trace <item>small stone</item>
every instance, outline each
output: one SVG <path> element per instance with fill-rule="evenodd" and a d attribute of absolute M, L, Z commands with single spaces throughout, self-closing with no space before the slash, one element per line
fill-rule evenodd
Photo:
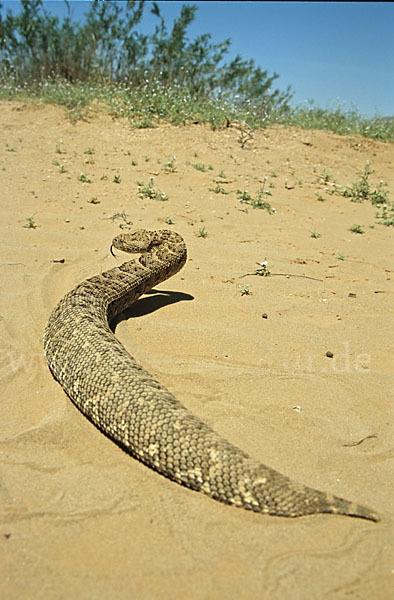
<path fill-rule="evenodd" d="M 327 351 L 326 353 L 326 357 L 331 358 L 333 358 L 334 355 L 333 354 L 331 351 Z"/>
<path fill-rule="evenodd" d="M 263 319 L 268 319 L 268 317 L 267 313 L 263 313 L 262 316 Z"/>

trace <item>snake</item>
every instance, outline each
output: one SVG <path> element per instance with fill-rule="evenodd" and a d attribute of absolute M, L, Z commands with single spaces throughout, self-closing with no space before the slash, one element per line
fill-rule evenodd
<path fill-rule="evenodd" d="M 183 238 L 177 233 L 166 229 L 151 231 L 140 229 L 115 236 L 110 248 L 140 256 L 85 280 L 65 295 L 51 313 L 43 335 L 44 349 L 50 371 L 74 404 L 96 427 L 130 455 L 169 479 L 190 489 L 201 492 L 222 503 L 273 516 L 298 517 L 322 513 L 340 514 L 378 522 L 381 516 L 371 509 L 299 483 L 255 459 L 228 441 L 188 409 L 133 358 L 115 336 L 110 326 L 113 319 L 160 283 L 179 272 L 187 260 L 187 250 Z"/>

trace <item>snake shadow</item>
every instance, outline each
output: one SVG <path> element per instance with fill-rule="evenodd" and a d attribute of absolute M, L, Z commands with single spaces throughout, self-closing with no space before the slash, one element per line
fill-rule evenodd
<path fill-rule="evenodd" d="M 113 319 L 110 324 L 110 327 L 113 333 L 115 333 L 116 327 L 122 321 L 147 315 L 156 311 L 165 306 L 183 301 L 189 301 L 194 300 L 193 296 L 187 293 L 164 290 L 160 290 L 152 289 L 130 307 L 122 312 Z"/>

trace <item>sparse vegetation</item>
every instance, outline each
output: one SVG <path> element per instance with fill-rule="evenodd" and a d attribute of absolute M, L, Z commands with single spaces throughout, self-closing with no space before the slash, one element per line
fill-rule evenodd
<path fill-rule="evenodd" d="M 175 163 L 176 159 L 176 156 L 172 156 L 172 157 L 168 162 L 164 164 L 163 168 L 165 172 L 169 173 L 173 173 L 177 172 L 177 168 Z"/>
<path fill-rule="evenodd" d="M 200 228 L 196 234 L 197 237 L 206 238 L 208 235 L 208 233 L 204 226 L 201 228 Z"/>
<path fill-rule="evenodd" d="M 84 183 L 92 183 L 92 181 L 88 176 L 83 173 L 80 173 L 79 177 L 78 175 L 78 180 Z"/>
<path fill-rule="evenodd" d="M 364 171 L 358 175 L 358 179 L 350 186 L 347 186 L 339 193 L 343 196 L 349 198 L 354 202 L 363 202 L 368 199 L 372 204 L 376 205 L 385 204 L 388 200 L 387 185 L 382 179 L 375 188 L 369 183 L 369 176 L 375 172 L 371 168 L 368 160 L 364 167 Z"/>
<path fill-rule="evenodd" d="M 250 284 L 246 284 L 245 286 L 239 285 L 238 287 L 240 291 L 241 295 L 242 296 L 247 295 L 251 295 Z"/>
<path fill-rule="evenodd" d="M 195 18 L 197 6 L 184 4 L 171 27 L 167 27 L 157 3 L 152 3 L 151 11 L 159 21 L 153 33 L 142 35 L 138 29 L 144 10 L 144 2 L 91 2 L 85 20 L 74 22 L 68 17 L 61 21 L 46 10 L 42 0 L 24 0 L 18 15 L 8 11 L 4 18 L 0 14 L 0 98 L 30 99 L 64 106 L 70 118 L 74 120 L 85 117 L 97 102 L 113 116 L 128 118 L 134 127 L 155 127 L 160 120 L 175 124 L 192 123 L 210 123 L 213 128 L 224 127 L 230 123 L 240 124 L 240 146 L 245 148 L 255 129 L 277 123 L 309 129 L 323 129 L 346 135 L 358 134 L 378 140 L 394 140 L 394 120 L 364 117 L 354 110 L 346 110 L 341 107 L 322 109 L 311 103 L 295 107 L 289 106 L 292 95 L 290 88 L 282 91 L 273 87 L 278 74 L 269 75 L 251 60 L 243 60 L 239 55 L 229 62 L 224 61 L 231 45 L 230 38 L 218 43 L 212 43 L 209 33 L 192 40 L 188 40 L 188 28 Z"/>
<path fill-rule="evenodd" d="M 237 128 L 239 129 L 240 133 L 238 140 L 240 144 L 242 149 L 244 149 L 249 141 L 253 139 L 253 131 L 251 127 L 245 122 L 241 122 L 243 123 L 238 124 Z"/>
<path fill-rule="evenodd" d="M 321 234 L 314 229 L 315 230 L 310 230 L 310 237 L 317 239 L 317 238 L 321 237 Z"/>
<path fill-rule="evenodd" d="M 349 229 L 351 232 L 359 234 L 363 234 L 364 232 L 361 225 L 357 224 L 353 224 Z"/>
<path fill-rule="evenodd" d="M 237 197 L 240 203 L 249 205 L 255 209 L 262 209 L 266 210 L 270 214 L 274 214 L 276 211 L 269 202 L 265 200 L 265 196 L 271 196 L 272 194 L 270 190 L 266 190 L 263 185 L 258 192 L 255 198 L 246 190 L 243 191 L 237 190 Z"/>
<path fill-rule="evenodd" d="M 23 226 L 24 228 L 33 229 L 37 228 L 38 227 L 34 219 L 34 215 L 33 215 L 26 217 L 25 221 L 26 221 L 24 225 Z"/>
<path fill-rule="evenodd" d="M 376 214 L 376 218 L 378 219 L 378 223 L 387 226 L 394 226 L 394 202 L 390 206 L 384 202 L 381 206 L 377 205 L 380 209 Z"/>
<path fill-rule="evenodd" d="M 206 172 L 208 170 L 213 170 L 213 169 L 212 165 L 206 165 L 203 163 L 197 163 L 190 165 L 195 169 L 202 172 Z"/>
<path fill-rule="evenodd" d="M 331 131 L 343 135 L 357 134 L 369 138 L 380 140 L 394 141 L 394 120 L 387 120 L 376 116 L 372 118 L 368 118 L 364 116 L 355 109 L 346 109 L 339 106 L 325 109 L 316 106 L 312 100 L 303 105 L 299 105 L 293 108 L 287 106 L 271 115 L 269 121 L 278 123 L 288 126 L 293 126 L 305 129 L 317 129 Z"/>
<path fill-rule="evenodd" d="M 164 201 L 168 200 L 168 196 L 157 188 L 154 183 L 153 177 L 151 177 L 149 183 L 137 182 L 138 186 L 138 194 L 140 198 L 144 199 L 146 198 Z"/>
<path fill-rule="evenodd" d="M 231 192 L 225 190 L 223 187 L 218 184 L 215 187 L 210 185 L 209 190 L 215 192 L 213 193 L 227 195 Z"/>
<path fill-rule="evenodd" d="M 378 224 L 382 224 L 386 226 L 390 226 L 394 225 L 394 202 L 389 205 L 387 185 L 384 180 L 380 180 L 376 186 L 371 185 L 369 178 L 375 172 L 370 166 L 370 162 L 366 161 L 363 173 L 359 173 L 355 182 L 351 185 L 346 187 L 339 193 L 343 196 L 349 198 L 354 202 L 359 202 L 370 201 L 372 205 L 379 209 L 376 213 L 376 217 Z M 350 230 L 356 233 L 364 233 L 360 225 L 354 225 Z M 374 227 L 372 224 L 370 228 Z"/>
<path fill-rule="evenodd" d="M 271 270 L 273 267 L 268 265 L 267 259 L 266 258 L 261 262 L 259 264 L 258 262 L 259 266 L 256 270 L 255 268 L 254 274 L 259 276 L 266 277 L 270 276 L 271 274 Z"/>

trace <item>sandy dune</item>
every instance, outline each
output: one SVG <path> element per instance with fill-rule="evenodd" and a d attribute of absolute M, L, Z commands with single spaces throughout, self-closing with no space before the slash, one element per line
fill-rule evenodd
<path fill-rule="evenodd" d="M 370 182 L 387 181 L 394 200 L 394 145 L 316 131 L 276 128 L 258 132 L 243 150 L 235 125 L 219 132 L 200 125 L 131 130 L 127 122 L 99 113 L 88 122 L 70 123 L 58 107 L 1 102 L 1 263 L 0 542 L 0 596 L 5 599 L 245 599 L 383 599 L 390 598 L 392 525 L 393 349 L 393 229 L 376 223 L 376 207 L 327 193 L 326 189 L 353 183 L 368 159 L 375 171 Z M 329 515 L 292 519 L 268 517 L 231 508 L 172 483 L 125 454 L 81 416 L 51 376 L 43 356 L 41 337 L 47 318 L 58 300 L 81 280 L 120 263 L 108 253 L 110 241 L 121 229 L 172 227 L 185 237 L 190 259 L 182 271 L 136 304 L 119 322 L 115 332 L 127 349 L 186 405 L 228 439 L 267 464 L 304 483 L 375 508 L 384 517 L 380 523 Z M 254 197 L 263 184 L 273 192 L 268 200 L 277 211 L 273 214 L 239 203 L 235 191 L 247 189 Z M 168 201 L 138 197 L 138 181 L 148 185 L 151 176 Z M 264 258 L 272 268 L 272 278 L 249 275 Z M 363 225 L 364 235 L 348 231 L 352 224 Z M 230 194 L 215 193 L 217 184 Z M 175 173 L 168 165 L 174 155 Z"/>

